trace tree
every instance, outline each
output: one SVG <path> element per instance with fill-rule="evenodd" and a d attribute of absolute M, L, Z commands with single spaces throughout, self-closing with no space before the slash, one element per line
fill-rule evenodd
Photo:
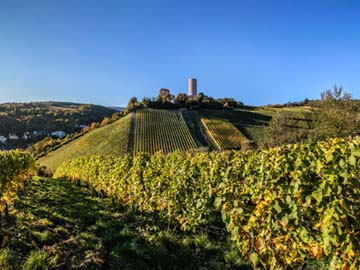
<path fill-rule="evenodd" d="M 359 131 L 358 109 L 350 94 L 344 91 L 342 86 L 335 85 L 332 90 L 327 90 L 321 93 L 321 100 L 315 103 L 313 109 L 314 114 L 313 125 L 313 129 L 310 137 L 314 140 L 324 139 L 328 137 L 340 137 L 354 134 Z"/>
<path fill-rule="evenodd" d="M 205 96 L 206 95 L 202 92 L 201 92 L 200 93 L 199 92 L 197 96 L 197 100 L 200 104 L 202 102 Z"/>
<path fill-rule="evenodd" d="M 175 104 L 184 105 L 186 105 L 187 101 L 188 103 L 188 98 L 187 94 L 183 93 L 180 93 L 175 97 L 174 102 Z"/>
<path fill-rule="evenodd" d="M 308 131 L 307 129 L 299 128 L 294 128 L 291 124 L 293 117 L 290 111 L 281 110 L 275 114 L 269 122 L 269 124 L 264 130 L 264 135 L 259 145 L 263 148 L 277 146 L 285 144 L 294 143 L 301 141 L 306 140 Z"/>
<path fill-rule="evenodd" d="M 95 122 L 92 122 L 90 126 L 90 129 L 93 130 L 97 128 L 98 126 L 99 125 Z"/>
<path fill-rule="evenodd" d="M 141 102 L 146 109 L 152 101 L 148 98 L 146 97 L 144 97 Z"/>
<path fill-rule="evenodd" d="M 100 126 L 100 127 L 104 127 L 105 126 L 110 122 L 110 118 L 106 117 L 101 121 Z"/>
<path fill-rule="evenodd" d="M 170 90 L 165 88 L 161 88 L 159 91 L 159 95 L 158 96 L 157 101 L 161 103 L 168 103 L 172 101 L 174 97 L 173 96 L 172 94 L 171 96 Z"/>
<path fill-rule="evenodd" d="M 222 103 L 223 103 L 223 107 L 229 108 L 233 108 L 237 106 L 237 103 L 234 98 L 223 98 Z"/>
<path fill-rule="evenodd" d="M 139 104 L 137 99 L 136 97 L 132 97 L 129 101 L 127 107 L 126 106 L 126 111 L 130 112 L 136 109 Z"/>

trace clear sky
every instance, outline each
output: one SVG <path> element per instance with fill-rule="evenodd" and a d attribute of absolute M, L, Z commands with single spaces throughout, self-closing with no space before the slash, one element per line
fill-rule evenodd
<path fill-rule="evenodd" d="M 360 1 L 337 0 L 317 1 L 276 1 L 206 0 L 202 1 L 168 0 L 102 0 L 0 0 L 0 102 L 49 100 L 70 101 L 107 105 L 124 106 L 130 97 L 156 96 L 160 87 L 169 88 L 173 94 L 187 91 L 187 78 L 191 76 L 198 78 L 198 90 L 212 97 L 233 97 L 248 104 L 257 105 L 301 100 L 305 98 L 318 98 L 321 91 L 332 87 L 335 83 L 340 84 L 356 98 L 360 98 Z"/>

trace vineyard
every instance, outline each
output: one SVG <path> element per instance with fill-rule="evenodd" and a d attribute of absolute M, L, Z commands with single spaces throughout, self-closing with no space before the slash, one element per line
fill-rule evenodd
<path fill-rule="evenodd" d="M 25 181 L 29 179 L 34 174 L 35 170 L 35 161 L 31 155 L 23 152 L 17 151 L 4 152 L 0 151 L 0 213 L 8 211 L 8 206 L 12 204 L 15 197 L 23 188 L 25 184 Z"/>
<path fill-rule="evenodd" d="M 230 149 L 240 149 L 244 143 L 247 143 L 251 141 L 235 127 L 232 123 L 227 120 L 223 119 L 207 118 L 201 118 L 201 121 L 205 128 L 209 136 L 219 150 Z"/>
<path fill-rule="evenodd" d="M 176 111 L 145 109 L 143 110 L 138 110 L 135 115 L 136 119 L 135 126 L 134 153 L 142 152 L 147 153 L 154 153 L 161 150 L 165 153 L 169 153 L 179 149 L 184 151 L 198 148 L 185 122 L 181 113 Z"/>
<path fill-rule="evenodd" d="M 56 172 L 55 177 L 68 179 L 76 181 L 83 180 L 97 192 L 111 197 L 122 203 L 144 212 L 151 212 L 171 221 L 175 219 L 183 231 L 194 231 L 218 226 L 220 217 L 238 251 L 250 261 L 254 269 L 358 269 L 360 262 L 360 222 L 357 217 L 360 209 L 360 137 L 352 139 L 331 139 L 327 141 L 310 144 L 291 145 L 260 151 L 243 153 L 238 151 L 203 153 L 192 154 L 181 152 L 176 152 L 168 155 L 158 154 L 152 155 L 144 154 L 115 158 L 96 156 L 79 158 L 62 164 Z"/>
<path fill-rule="evenodd" d="M 276 108 L 266 107 L 247 107 L 231 110 L 205 110 L 203 109 L 198 111 L 200 117 L 212 119 L 223 119 L 230 122 L 232 124 L 242 133 L 255 144 L 259 145 L 264 141 L 266 134 L 264 131 L 272 117 L 282 112 L 286 112 L 290 115 L 290 119 L 288 125 L 295 130 L 301 128 L 309 128 L 309 124 L 312 122 L 313 112 L 307 107 L 302 106 L 296 107 Z"/>

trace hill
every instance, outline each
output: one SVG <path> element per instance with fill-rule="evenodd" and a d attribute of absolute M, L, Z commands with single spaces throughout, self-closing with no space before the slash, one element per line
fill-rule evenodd
<path fill-rule="evenodd" d="M 247 148 L 249 144 L 256 145 L 265 135 L 263 131 L 274 114 L 280 111 L 290 111 L 293 117 L 290 124 L 296 128 L 307 125 L 305 114 L 310 112 L 306 107 L 292 108 L 244 107 L 243 109 L 229 110 L 175 110 L 153 109 L 139 109 L 135 112 L 107 126 L 95 130 L 49 153 L 40 159 L 40 164 L 46 166 L 51 173 L 64 161 L 80 156 L 99 155 L 113 155 L 118 156 L 125 153 L 136 153 L 141 152 L 154 153 L 161 150 L 166 154 L 177 150 L 191 150 L 202 149 L 219 150 Z"/>
<path fill-rule="evenodd" d="M 101 155 L 111 155 L 118 156 L 127 152 L 129 140 L 131 121 L 132 115 L 130 114 L 113 123 L 101 128 L 96 129 L 67 144 L 39 159 L 40 164 L 47 167 L 50 172 L 54 171 L 63 161 L 69 160 L 80 156 Z"/>
<path fill-rule="evenodd" d="M 7 148 L 16 146 L 19 147 L 25 147 L 29 144 L 37 141 L 45 136 L 50 132 L 59 130 L 68 133 L 72 133 L 81 129 L 80 125 L 87 125 L 91 123 L 100 121 L 105 117 L 109 117 L 116 112 L 114 109 L 108 108 L 102 106 L 89 104 L 83 104 L 64 102 L 55 102 L 51 101 L 47 102 L 13 103 L 8 103 L 0 104 L 0 135 L 7 137 L 10 133 L 19 135 L 19 140 L 7 140 Z M 34 130 L 41 134 L 40 136 L 33 136 Z M 29 136 L 25 139 L 22 137 L 25 132 Z"/>

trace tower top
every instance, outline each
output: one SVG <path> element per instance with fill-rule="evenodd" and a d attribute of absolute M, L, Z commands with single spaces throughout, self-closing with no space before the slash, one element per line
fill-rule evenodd
<path fill-rule="evenodd" d="M 192 77 L 188 79 L 188 96 L 192 97 L 196 97 L 197 95 L 197 79 Z"/>

